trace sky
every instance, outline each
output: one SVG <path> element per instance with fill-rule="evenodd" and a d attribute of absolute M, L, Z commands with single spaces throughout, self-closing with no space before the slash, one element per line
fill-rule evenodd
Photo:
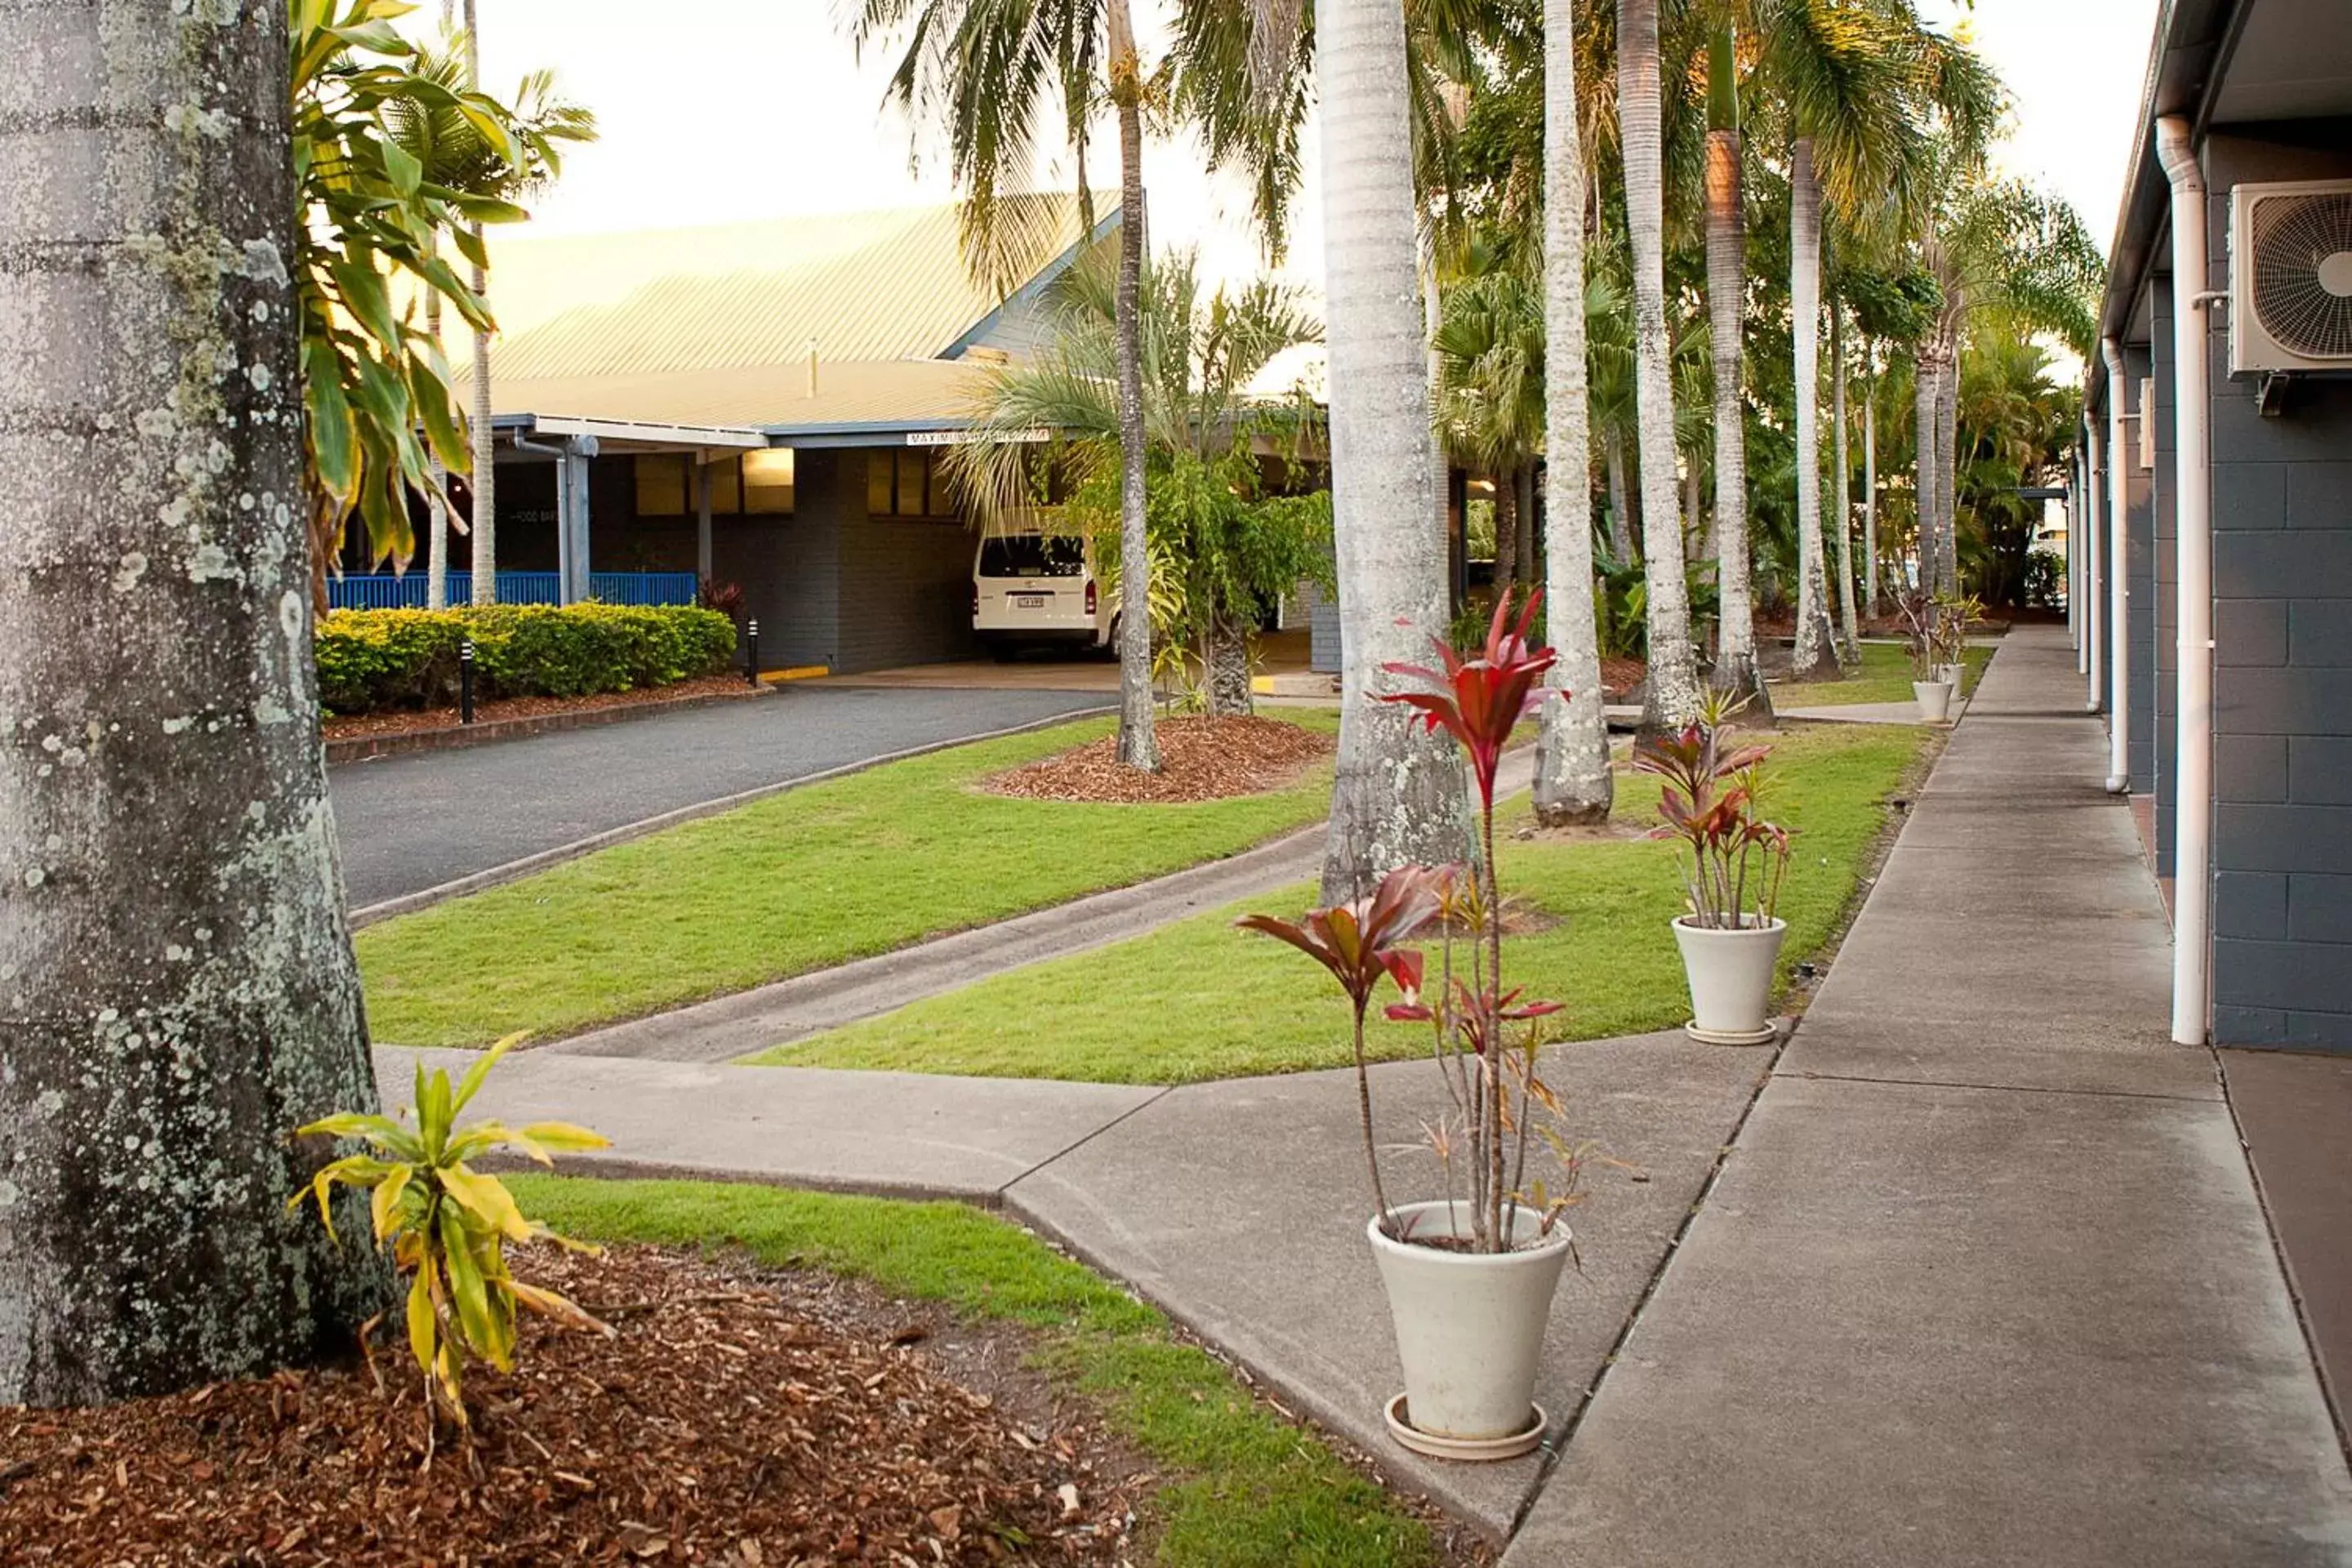
<path fill-rule="evenodd" d="M 642 0 L 478 0 L 488 85 L 503 95 L 525 69 L 551 66 L 565 94 L 597 110 L 604 139 L 570 155 L 562 184 L 538 205 L 535 232 L 577 234 L 861 210 L 953 198 L 936 158 L 912 167 L 909 126 L 881 105 L 889 62 L 858 57 L 835 22 L 843 0 L 671 0 L 654 25 Z M 2017 113 L 2000 166 L 2042 182 L 2072 200 L 2103 246 L 2111 235 L 2159 0 L 1919 0 L 1930 21 L 1966 24 L 2014 93 Z M 1213 275 L 1248 276 L 1260 263 L 1240 183 L 1207 173 L 1195 144 L 1152 143 L 1145 163 L 1154 246 L 1194 245 Z M 1321 238 L 1311 169 L 1286 274 L 1311 287 L 1318 279 Z M 1142 0 L 1138 23 L 1149 55 L 1166 0 Z M 1105 131 L 1092 174 L 1098 186 L 1115 177 L 1115 140 Z M 1052 162 L 1040 168 L 1040 184 L 1069 183 L 1068 168 Z"/>

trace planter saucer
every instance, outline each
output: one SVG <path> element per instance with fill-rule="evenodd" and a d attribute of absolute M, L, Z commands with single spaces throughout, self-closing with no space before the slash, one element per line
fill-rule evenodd
<path fill-rule="evenodd" d="M 1700 1043 L 1727 1047 L 1753 1047 L 1771 1044 L 1779 1037 L 1780 1030 L 1777 1024 L 1769 1023 L 1759 1030 L 1752 1032 L 1723 1032 L 1701 1030 L 1694 1021 L 1683 1026 L 1688 1037 Z"/>
<path fill-rule="evenodd" d="M 1532 1405 L 1529 1424 L 1519 1432 L 1496 1438 L 1468 1439 L 1442 1436 L 1419 1431 L 1403 1420 L 1406 1395 L 1401 1392 L 1388 1403 L 1383 1413 L 1391 1436 L 1407 1449 L 1433 1458 L 1467 1461 L 1488 1461 L 1513 1458 L 1530 1452 L 1539 1446 L 1548 1426 L 1548 1416 L 1540 1405 Z"/>

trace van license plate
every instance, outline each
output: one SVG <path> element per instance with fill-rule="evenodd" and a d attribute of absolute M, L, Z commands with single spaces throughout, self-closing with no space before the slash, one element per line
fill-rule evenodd
<path fill-rule="evenodd" d="M 1047 596 L 1041 595 L 1017 595 L 1013 596 L 1012 603 L 1016 609 L 1043 609 L 1046 607 Z"/>

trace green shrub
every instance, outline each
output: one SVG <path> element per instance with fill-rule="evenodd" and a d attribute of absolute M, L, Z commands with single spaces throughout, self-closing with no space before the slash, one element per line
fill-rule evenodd
<path fill-rule="evenodd" d="M 461 646 L 468 637 L 475 643 L 477 699 L 541 696 L 565 698 L 661 686 L 716 672 L 728 665 L 735 647 L 735 628 L 730 616 L 697 607 L 630 607 L 591 603 L 570 606 L 506 605 L 478 609 L 339 611 L 320 623 L 315 644 L 322 704 L 339 714 L 447 704 L 456 701 Z"/>

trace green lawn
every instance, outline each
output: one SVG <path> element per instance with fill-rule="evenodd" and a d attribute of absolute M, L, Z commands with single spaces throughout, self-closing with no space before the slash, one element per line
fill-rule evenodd
<path fill-rule="evenodd" d="M 510 884 L 366 929 L 356 938 L 371 1023 L 378 1040 L 419 1047 L 478 1047 L 516 1030 L 551 1037 L 734 992 L 1225 857 L 1325 815 L 1331 771 L 1319 765 L 1291 788 L 1262 795 L 1189 805 L 1076 805 L 1002 797 L 973 787 L 982 778 L 1108 733 L 1111 721 L 1097 719 L 901 761 L 677 826 Z M 1285 715 L 1312 728 L 1336 729 L 1336 713 Z"/>
<path fill-rule="evenodd" d="M 741 1248 L 767 1266 L 812 1266 L 867 1279 L 894 1295 L 940 1302 L 970 1319 L 1013 1321 L 1037 1332 L 1036 1363 L 1062 1387 L 1096 1405 L 1110 1426 L 1144 1452 L 1166 1477 L 1147 1522 L 1159 1562 L 1175 1568 L 1374 1568 L 1430 1563 L 1436 1558 L 1424 1526 L 1334 1456 L 1317 1437 L 1274 1415 L 1207 1353 L 1177 1341 L 1164 1317 L 1007 1223 L 959 1205 L 906 1203 L 716 1184 L 603 1181 L 527 1175 L 509 1179 L 526 1213 L 575 1237 L 600 1241 Z"/>
<path fill-rule="evenodd" d="M 1842 680 L 1805 683 L 1773 683 L 1770 693 L 1775 709 L 1869 703 L 1912 702 L 1914 673 L 1907 652 L 1901 646 L 1888 643 L 1863 643 L 1861 672 Z M 1966 650 L 1967 689 L 1972 692 L 1996 649 L 1990 647 L 1971 646 Z"/>
<path fill-rule="evenodd" d="M 1245 908 L 1294 915 L 1313 894 L 1302 884 L 1111 947 L 1024 969 L 753 1058 L 757 1063 L 1160 1084 L 1335 1066 L 1349 1061 L 1345 1003 L 1327 975 L 1289 947 L 1230 928 Z M 1501 855 L 1505 887 L 1559 923 L 1511 940 L 1506 978 L 1569 1007 L 1551 1020 L 1561 1038 L 1591 1038 L 1672 1026 L 1687 1018 L 1685 982 L 1668 924 L 1684 906 L 1672 846 L 1645 840 L 1506 841 Z M 1790 727 L 1773 739 L 1780 777 L 1769 809 L 1799 835 L 1780 912 L 1791 926 L 1782 973 L 1833 934 L 1889 809 L 1885 803 L 1931 736 L 1911 727 L 1821 725 Z M 1655 783 L 1620 773 L 1620 820 L 1652 820 Z M 1421 1028 L 1381 1024 L 1374 1030 L 1374 1049 L 1391 1058 L 1427 1050 Z"/>

